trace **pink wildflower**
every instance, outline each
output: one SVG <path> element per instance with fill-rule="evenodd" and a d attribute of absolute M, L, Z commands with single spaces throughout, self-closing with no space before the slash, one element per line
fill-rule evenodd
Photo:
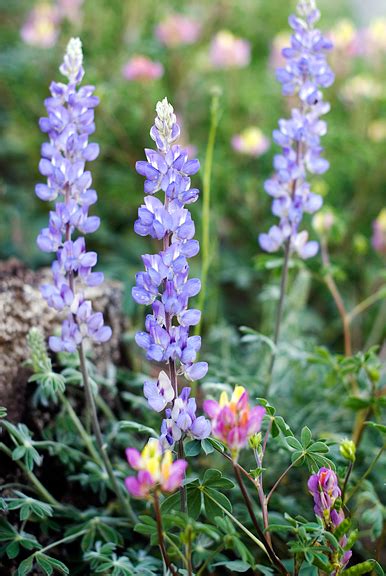
<path fill-rule="evenodd" d="M 169 47 L 173 47 L 190 44 L 194 44 L 200 36 L 201 28 L 200 24 L 196 21 L 188 17 L 181 14 L 170 14 L 167 18 L 160 23 L 156 28 L 155 33 L 160 42 Z"/>
<path fill-rule="evenodd" d="M 127 448 L 126 455 L 129 463 L 132 468 L 138 471 L 137 476 L 133 476 L 126 478 L 125 483 L 127 489 L 134 497 L 141 498 L 147 498 L 151 492 L 158 488 L 165 492 L 173 492 L 182 485 L 187 465 L 187 461 L 179 459 L 174 462 L 170 449 L 163 452 L 159 439 L 151 438 L 141 453 L 137 450 L 133 448 Z"/>
<path fill-rule="evenodd" d="M 212 420 L 212 431 L 214 436 L 224 442 L 232 452 L 234 458 L 236 458 L 240 450 L 247 445 L 249 438 L 260 430 L 263 417 L 265 413 L 265 408 L 261 406 L 250 407 L 248 400 L 248 392 L 241 386 L 236 386 L 230 400 L 226 392 L 222 392 L 219 403 L 213 400 L 206 400 L 203 406 L 205 411 Z"/>
<path fill-rule="evenodd" d="M 144 82 L 157 79 L 163 76 L 164 70 L 163 66 L 160 62 L 154 61 L 142 55 L 135 55 L 123 66 L 122 73 L 123 77 L 127 80 L 132 81 Z"/>

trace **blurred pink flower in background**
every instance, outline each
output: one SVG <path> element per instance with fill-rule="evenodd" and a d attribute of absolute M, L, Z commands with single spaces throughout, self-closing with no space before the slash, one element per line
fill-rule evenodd
<path fill-rule="evenodd" d="M 210 46 L 210 53 L 209 55 L 212 66 L 219 69 L 234 68 L 239 68 L 248 66 L 251 58 L 251 51 L 250 44 L 247 40 L 234 36 L 230 31 L 222 30 L 215 35 Z"/>
<path fill-rule="evenodd" d="M 196 21 L 188 17 L 181 14 L 170 14 L 156 27 L 155 32 L 157 38 L 164 44 L 169 47 L 173 47 L 183 45 L 195 43 L 199 38 L 201 31 L 201 25 Z"/>
<path fill-rule="evenodd" d="M 58 10 L 61 18 L 67 18 L 70 22 L 75 23 L 79 22 L 82 17 L 81 8 L 83 4 L 84 0 L 58 0 Z"/>
<path fill-rule="evenodd" d="M 375 250 L 381 254 L 386 255 L 386 208 L 383 208 L 373 223 L 372 245 Z"/>
<path fill-rule="evenodd" d="M 268 150 L 270 143 L 269 141 L 258 127 L 251 126 L 242 131 L 240 134 L 234 135 L 231 141 L 233 149 L 239 153 L 254 157 L 258 157 L 265 153 Z"/>
<path fill-rule="evenodd" d="M 20 31 L 21 38 L 27 44 L 43 48 L 49 48 L 55 45 L 59 32 L 58 25 L 60 20 L 57 7 L 44 2 L 36 5 L 29 13 L 27 18 Z"/>
<path fill-rule="evenodd" d="M 143 55 L 133 55 L 124 66 L 122 70 L 122 75 L 126 80 L 133 81 L 144 82 L 157 79 L 163 76 L 164 68 L 160 62 L 154 61 Z"/>
<path fill-rule="evenodd" d="M 291 35 L 287 32 L 281 32 L 275 36 L 272 42 L 270 55 L 269 60 L 269 66 L 273 69 L 280 67 L 285 67 L 287 62 L 286 61 L 282 54 L 283 48 L 287 48 L 291 43 Z"/>

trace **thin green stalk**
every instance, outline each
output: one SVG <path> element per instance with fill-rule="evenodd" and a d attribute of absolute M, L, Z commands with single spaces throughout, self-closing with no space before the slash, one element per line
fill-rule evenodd
<path fill-rule="evenodd" d="M 211 180 L 214 148 L 215 144 L 217 129 L 219 121 L 219 105 L 220 95 L 217 90 L 212 96 L 211 105 L 211 121 L 206 151 L 203 181 L 203 189 L 202 228 L 201 249 L 202 261 L 201 284 L 201 290 L 198 305 L 198 309 L 204 312 L 208 274 L 210 266 L 210 217 L 211 195 Z M 199 336 L 201 328 L 201 321 L 196 327 L 195 334 Z"/>
<path fill-rule="evenodd" d="M 216 549 L 215 551 L 210 554 L 198 571 L 197 570 L 196 576 L 202 576 L 205 570 L 213 559 L 215 558 L 217 554 L 221 552 L 224 548 L 224 544 L 222 542 Z"/>
<path fill-rule="evenodd" d="M 249 538 L 269 557 L 268 551 L 263 543 L 251 532 L 235 517 L 234 517 L 232 513 L 224 507 L 203 488 L 202 487 L 203 494 L 210 499 L 230 518 Z"/>
<path fill-rule="evenodd" d="M 264 542 L 264 546 L 272 564 L 283 574 L 288 575 L 287 571 L 284 566 L 280 560 L 277 556 L 272 546 L 267 537 L 262 530 L 259 525 L 255 514 L 253 508 L 251 500 L 242 479 L 242 477 L 239 469 L 235 463 L 233 463 L 234 472 L 249 514 L 255 529 L 260 539 Z"/>
<path fill-rule="evenodd" d="M 343 503 L 347 504 L 348 502 L 358 490 L 360 487 L 362 483 L 369 475 L 370 474 L 377 463 L 383 452 L 386 448 L 386 442 L 380 449 L 379 451 L 373 460 L 370 464 L 366 471 L 356 484 L 351 491 L 347 496 L 346 501 Z"/>
<path fill-rule="evenodd" d="M 82 342 L 79 346 L 79 350 L 80 366 L 83 379 L 83 383 L 85 392 L 87 408 L 90 416 L 92 425 L 98 448 L 113 489 L 119 501 L 122 510 L 124 510 L 131 522 L 136 522 L 136 516 L 128 501 L 128 496 L 125 495 L 120 487 L 114 474 L 113 468 L 107 453 L 106 445 L 103 440 L 102 433 L 100 427 L 93 393 L 86 366 L 86 360 Z"/>
<path fill-rule="evenodd" d="M 386 294 L 386 288 L 384 285 L 381 289 L 376 292 L 365 299 L 356 306 L 347 314 L 348 322 L 351 323 L 354 318 L 364 312 L 368 308 L 381 299 L 385 298 Z"/>
<path fill-rule="evenodd" d="M 303 456 L 301 455 L 289 465 L 277 480 L 271 489 L 267 497 L 266 498 L 267 506 L 272 495 L 279 485 L 283 479 L 287 474 L 296 464 Z"/>
<path fill-rule="evenodd" d="M 279 339 L 283 313 L 286 290 L 288 275 L 290 252 L 290 239 L 285 242 L 284 264 L 283 266 L 280 284 L 280 293 L 276 316 L 274 337 L 273 341 L 276 349 Z M 267 386 L 266 384 L 265 395 L 268 397 L 272 379 L 273 371 L 277 354 L 277 351 L 272 351 L 268 373 Z"/>
<path fill-rule="evenodd" d="M 354 465 L 354 461 L 350 461 L 349 465 L 346 472 L 342 489 L 341 496 L 342 502 L 344 502 L 345 498 L 345 496 L 349 480 L 350 477 L 353 470 Z"/>
<path fill-rule="evenodd" d="M 49 492 L 39 480 L 32 471 L 29 470 L 20 460 L 16 460 L 15 462 L 23 472 L 27 476 L 31 483 L 36 489 L 37 493 L 48 503 L 54 506 L 59 507 L 63 507 Z M 4 444 L 0 442 L 0 450 L 4 452 L 12 461 L 12 451 Z"/>
<path fill-rule="evenodd" d="M 90 455 L 96 463 L 100 465 L 102 464 L 100 456 L 95 448 L 91 438 L 85 429 L 81 421 L 77 415 L 70 402 L 62 392 L 59 392 L 59 396 L 61 401 L 65 407 L 73 423 Z"/>
<path fill-rule="evenodd" d="M 86 534 L 87 530 L 88 529 L 84 529 L 74 534 L 72 534 L 59 540 L 52 543 L 41 549 L 37 550 L 33 555 L 37 554 L 44 553 L 53 548 L 65 543 L 70 542 Z"/>
<path fill-rule="evenodd" d="M 165 531 L 164 536 L 165 539 L 175 551 L 176 553 L 185 565 L 187 568 L 187 561 L 184 555 L 175 543 L 168 535 Z"/>

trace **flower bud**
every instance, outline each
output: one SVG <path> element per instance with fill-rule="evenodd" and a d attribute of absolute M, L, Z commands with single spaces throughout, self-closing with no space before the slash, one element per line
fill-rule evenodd
<path fill-rule="evenodd" d="M 352 462 L 354 462 L 356 457 L 356 446 L 354 442 L 352 440 L 344 439 L 340 444 L 340 445 L 339 449 L 342 456 L 346 459 Z"/>
<path fill-rule="evenodd" d="M 254 449 L 254 450 L 259 448 L 261 444 L 262 436 L 261 432 L 258 432 L 249 438 L 249 444 L 252 449 Z"/>

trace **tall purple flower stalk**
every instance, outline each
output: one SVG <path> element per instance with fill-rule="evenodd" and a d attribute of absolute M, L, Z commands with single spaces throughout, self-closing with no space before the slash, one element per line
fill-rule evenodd
<path fill-rule="evenodd" d="M 104 325 L 102 313 L 93 311 L 91 301 L 86 299 L 84 291 L 86 287 L 97 286 L 103 282 L 103 273 L 91 271 L 97 262 L 97 253 L 87 252 L 84 235 L 96 231 L 101 223 L 97 216 L 89 216 L 89 208 L 97 201 L 97 193 L 91 188 L 92 180 L 91 173 L 85 170 L 85 162 L 95 160 L 99 153 L 99 144 L 88 142 L 89 136 L 95 131 L 94 110 L 100 100 L 93 94 L 94 86 L 78 87 L 84 75 L 82 47 L 79 38 L 71 38 L 60 71 L 68 80 L 67 84 L 52 82 L 50 87 L 51 97 L 44 100 L 48 117 L 41 118 L 39 124 L 42 131 L 48 134 L 49 142 L 43 144 L 39 169 L 42 175 L 47 177 L 47 184 L 37 184 L 36 193 L 39 198 L 46 201 L 57 201 L 49 216 L 49 226 L 41 231 L 36 242 L 42 251 L 56 253 L 56 260 L 52 263 L 53 284 L 42 285 L 42 293 L 49 305 L 66 316 L 63 322 L 60 337 L 52 336 L 49 342 L 52 350 L 74 352 L 86 336 L 97 342 L 106 342 L 111 336 L 111 328 Z"/>
<path fill-rule="evenodd" d="M 200 279 L 190 277 L 188 260 L 199 252 L 199 242 L 194 239 L 195 227 L 190 212 L 185 206 L 197 200 L 200 191 L 191 188 L 191 176 L 199 170 L 199 160 L 189 160 L 187 152 L 175 143 L 181 133 L 173 108 L 166 99 L 157 104 L 155 122 L 150 134 L 156 145 L 157 150 L 145 149 L 147 161 L 139 161 L 136 165 L 137 172 L 145 177 L 144 190 L 146 195 L 134 226 L 136 233 L 141 236 L 149 236 L 163 243 L 159 254 L 145 254 L 142 258 L 146 271 L 137 273 L 132 295 L 136 303 L 152 306 L 152 313 L 147 315 L 145 325 L 146 330 L 136 334 L 136 343 L 144 349 L 149 360 L 168 364 L 169 375 L 161 371 L 157 382 L 149 381 L 145 383 L 144 393 L 151 407 L 159 412 L 165 409 L 165 417 L 161 430 L 161 439 L 167 448 L 187 436 L 198 439 L 206 438 L 210 433 L 210 423 L 202 416 L 196 417 L 196 399 L 190 398 L 191 388 L 185 386 L 179 394 L 177 376 L 184 375 L 187 380 L 194 381 L 204 377 L 208 369 L 207 362 L 196 362 L 201 345 L 201 336 L 189 336 L 190 327 L 199 323 L 201 314 L 197 309 L 189 308 L 189 299 L 199 293 L 201 286 Z M 163 194 L 163 202 L 154 195 L 160 190 Z"/>
<path fill-rule="evenodd" d="M 279 128 L 273 132 L 274 141 L 282 148 L 282 152 L 274 157 L 275 175 L 265 182 L 265 191 L 273 197 L 272 210 L 273 214 L 281 219 L 279 224 L 271 227 L 268 233 L 260 234 L 259 241 L 262 248 L 269 252 L 275 252 L 286 245 L 288 253 L 296 252 L 303 259 L 314 256 L 318 250 L 318 242 L 308 241 L 308 231 L 298 231 L 304 213 L 314 213 L 322 206 L 322 197 L 312 192 L 307 178 L 308 174 L 322 174 L 329 168 L 329 162 L 321 156 L 323 149 L 320 142 L 321 137 L 327 133 L 327 124 L 320 118 L 330 110 L 329 104 L 323 101 L 323 95 L 320 89 L 331 85 L 335 77 L 326 60 L 326 53 L 333 46 L 314 25 L 321 17 L 314 0 L 301 0 L 297 7 L 297 16 L 291 15 L 288 22 L 293 30 L 291 38 L 291 46 L 281 51 L 287 62 L 285 68 L 277 68 L 277 78 L 282 85 L 283 94 L 287 96 L 297 96 L 299 106 L 292 108 L 291 119 L 280 119 Z"/>

